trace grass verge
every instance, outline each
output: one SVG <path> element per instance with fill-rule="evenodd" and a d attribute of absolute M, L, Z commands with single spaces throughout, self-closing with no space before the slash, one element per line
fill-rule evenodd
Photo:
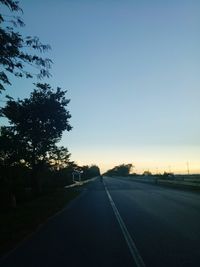
<path fill-rule="evenodd" d="M 39 225 L 43 223 L 51 216 L 63 208 L 67 203 L 78 195 L 80 191 L 73 189 L 58 189 L 57 191 L 40 197 L 29 202 L 18 205 L 16 209 L 1 211 L 0 218 L 0 256 L 1 256 L 13 248 L 27 236 L 37 229 Z"/>
<path fill-rule="evenodd" d="M 195 181 L 181 181 L 177 180 L 159 179 L 155 178 L 157 177 L 151 176 L 153 177 L 145 178 L 129 178 L 133 181 L 145 183 L 153 184 L 157 185 L 170 187 L 172 188 L 188 190 L 193 191 L 200 192 L 200 184 L 199 180 L 194 182 Z"/>
<path fill-rule="evenodd" d="M 183 189 L 199 191 L 200 189 L 200 185 L 199 183 L 184 181 L 168 180 L 164 180 L 158 179 L 157 182 L 158 185 L 162 185 L 170 187 L 173 187 L 179 189 Z"/>

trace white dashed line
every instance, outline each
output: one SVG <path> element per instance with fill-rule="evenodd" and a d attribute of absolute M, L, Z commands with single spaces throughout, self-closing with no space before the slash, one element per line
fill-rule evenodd
<path fill-rule="evenodd" d="M 144 261 L 143 260 L 135 244 L 135 243 L 129 233 L 124 222 L 123 221 L 115 204 L 105 184 L 104 182 L 104 184 L 106 193 L 107 193 L 109 200 L 115 215 L 122 231 L 124 237 L 129 248 L 131 254 L 137 267 L 145 267 Z"/>

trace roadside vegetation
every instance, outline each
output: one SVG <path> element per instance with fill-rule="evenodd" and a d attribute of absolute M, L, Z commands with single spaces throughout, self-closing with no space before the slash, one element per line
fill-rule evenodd
<path fill-rule="evenodd" d="M 23 13 L 18 1 L 10 0 L 0 0 L 1 11 L 0 18 L 0 63 L 1 67 L 0 78 L 0 99 L 2 107 L 0 107 L 0 116 L 3 120 L 0 126 L 0 208 L 15 208 L 19 203 L 28 201 L 47 193 L 52 192 L 63 186 L 73 183 L 72 176 L 73 171 L 80 172 L 83 179 L 87 179 L 99 175 L 99 169 L 96 165 L 90 166 L 79 166 L 74 162 L 69 159 L 71 155 L 66 147 L 59 145 L 64 131 L 71 131 L 72 129 L 70 122 L 71 115 L 68 109 L 68 105 L 71 100 L 66 97 L 67 91 L 59 87 L 53 88 L 50 84 L 39 82 L 38 78 L 40 79 L 51 76 L 50 69 L 52 65 L 51 59 L 44 57 L 44 53 L 51 49 L 50 45 L 43 44 L 38 37 L 24 36 L 20 33 L 20 28 L 26 25 L 20 17 Z M 34 80 L 33 89 L 30 93 L 29 97 L 22 99 L 14 99 L 6 94 L 8 85 L 17 91 L 12 79 L 13 77 L 21 79 L 29 78 Z"/>
<path fill-rule="evenodd" d="M 0 256 L 4 254 L 14 247 L 19 243 L 31 233 L 35 231 L 40 225 L 47 221 L 49 217 L 66 206 L 69 201 L 74 198 L 79 194 L 79 190 L 59 188 L 55 191 L 31 200 L 27 202 L 20 203 L 15 209 L 7 209 L 1 210 L 0 217 Z"/>
<path fill-rule="evenodd" d="M 128 176 L 131 172 L 134 166 L 131 164 L 123 164 L 116 166 L 113 168 L 108 170 L 104 175 L 111 176 Z"/>
<path fill-rule="evenodd" d="M 156 185 L 160 185 L 172 187 L 180 189 L 185 189 L 199 191 L 200 189 L 200 176 L 199 174 L 183 175 L 175 175 L 174 173 L 170 172 L 165 172 L 162 174 L 153 174 L 148 170 L 144 171 L 143 174 L 139 174 L 132 172 L 134 166 L 131 164 L 121 164 L 107 171 L 104 175 L 115 177 L 128 178 L 133 180 L 134 181 L 142 182 L 147 183 L 151 183 Z"/>
<path fill-rule="evenodd" d="M 52 60 L 43 55 L 51 49 L 50 45 L 42 43 L 38 37 L 24 36 L 20 32 L 21 27 L 26 26 L 22 19 L 23 12 L 18 2 L 13 0 L 0 0 L 0 64 L 1 68 L 0 73 L 0 117 L 1 121 L 0 128 L 0 234 L 0 249 L 1 253 L 5 252 L 22 239 L 28 234 L 33 231 L 50 216 L 66 205 L 71 199 L 77 196 L 78 192 L 75 190 L 63 189 L 74 182 L 72 175 L 73 172 L 80 173 L 83 180 L 89 179 L 100 174 L 99 168 L 95 165 L 89 166 L 79 166 L 73 161 L 67 147 L 59 146 L 64 131 L 71 131 L 72 129 L 70 122 L 71 115 L 68 109 L 68 105 L 70 101 L 67 97 L 67 91 L 59 87 L 53 88 L 49 83 L 42 83 L 42 78 L 47 78 L 51 76 L 50 70 L 52 66 Z M 7 94 L 7 88 L 17 91 L 15 84 L 16 79 L 29 79 L 33 79 L 33 88 L 29 96 L 23 99 L 14 99 Z"/>

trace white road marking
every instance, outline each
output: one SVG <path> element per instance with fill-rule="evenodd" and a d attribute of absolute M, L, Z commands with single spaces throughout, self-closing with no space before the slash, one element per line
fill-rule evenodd
<path fill-rule="evenodd" d="M 115 215 L 122 231 L 124 237 L 129 248 L 131 254 L 135 262 L 137 267 L 145 267 L 144 261 L 143 260 L 135 244 L 135 243 L 132 238 L 128 231 L 126 226 L 122 219 L 116 206 L 105 184 L 104 182 L 104 184 L 106 193 L 107 193 L 109 200 Z"/>

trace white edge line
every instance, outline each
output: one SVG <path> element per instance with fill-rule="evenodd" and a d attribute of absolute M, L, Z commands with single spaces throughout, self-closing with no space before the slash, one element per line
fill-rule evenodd
<path fill-rule="evenodd" d="M 135 244 L 135 243 L 129 233 L 124 222 L 123 221 L 115 204 L 105 184 L 104 182 L 104 184 L 106 193 L 107 193 L 109 200 L 115 215 L 122 231 L 124 237 L 129 248 L 131 254 L 135 262 L 137 267 L 145 267 L 145 264 Z"/>

